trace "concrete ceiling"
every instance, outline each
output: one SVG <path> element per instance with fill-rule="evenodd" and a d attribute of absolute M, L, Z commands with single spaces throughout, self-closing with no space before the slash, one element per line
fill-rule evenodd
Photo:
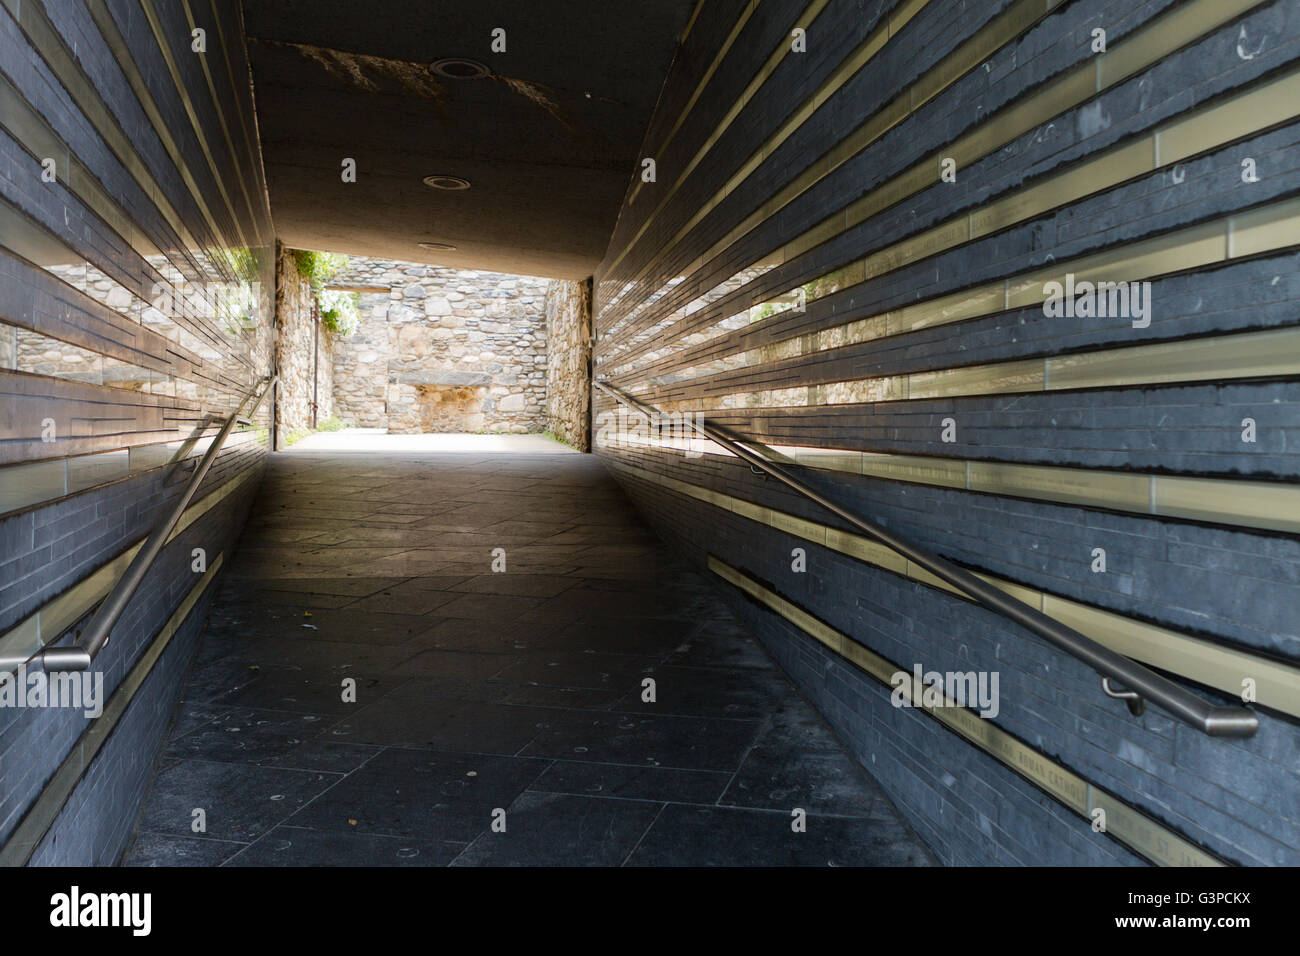
<path fill-rule="evenodd" d="M 637 150 L 695 0 L 244 0 L 243 9 L 272 212 L 278 235 L 288 246 L 523 274 L 573 279 L 591 275 L 602 256 L 630 179 L 638 165 Z M 427 70 L 428 64 L 444 57 L 467 57 L 490 66 L 493 75 L 479 79 L 446 79 Z M 471 181 L 468 191 L 440 191 L 422 184 L 429 175 L 451 175 Z M 342 160 L 356 159 L 356 183 L 341 182 Z M 506 30 L 506 53 L 491 52 L 492 30 Z M 422 241 L 452 243 L 456 252 L 431 252 L 416 245 Z"/>

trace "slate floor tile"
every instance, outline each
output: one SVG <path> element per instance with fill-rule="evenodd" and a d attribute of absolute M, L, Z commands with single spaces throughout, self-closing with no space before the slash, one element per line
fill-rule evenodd
<path fill-rule="evenodd" d="M 252 638 L 265 640 L 286 639 L 394 644 L 403 642 L 427 629 L 431 623 L 420 614 L 381 613 L 374 610 L 343 608 L 302 608 L 295 605 L 242 603 L 236 608 L 227 608 L 209 623 L 211 634 L 247 641 Z"/>
<path fill-rule="evenodd" d="M 678 648 L 696 626 L 694 622 L 671 618 L 614 617 L 604 615 L 581 617 L 538 639 L 537 646 L 548 649 L 576 651 L 591 651 L 649 656 L 661 659 Z"/>
<path fill-rule="evenodd" d="M 524 755 L 647 766 L 658 766 L 702 770 L 735 771 L 762 725 L 759 721 L 568 711 L 538 732 L 535 738 L 523 751 Z"/>
<path fill-rule="evenodd" d="M 412 656 L 411 641 L 400 645 L 328 641 L 316 641 L 309 639 L 249 641 L 210 635 L 205 636 L 204 650 L 210 650 L 214 653 L 201 653 L 196 660 L 196 667 L 213 667 L 213 675 L 250 668 L 299 667 L 307 666 L 316 671 L 338 671 L 339 677 L 361 674 L 381 676 Z"/>
<path fill-rule="evenodd" d="M 382 867 L 445 866 L 465 849 L 465 843 L 408 838 L 370 833 L 349 832 L 280 825 L 229 858 L 224 864 L 231 867 L 330 866 Z"/>
<path fill-rule="evenodd" d="M 500 703 L 583 710 L 609 710 L 619 697 L 619 691 L 584 687 L 573 687 L 525 683 L 521 684 L 501 682 L 503 689 L 497 699 Z"/>
<path fill-rule="evenodd" d="M 774 672 L 751 669 L 724 670 L 661 665 L 654 670 L 655 700 L 646 702 L 639 690 L 633 690 L 615 705 L 614 710 L 661 714 L 763 719 L 786 697 L 795 696 L 786 678 Z"/>
<path fill-rule="evenodd" d="M 436 699 L 424 701 L 414 707 L 409 700 L 387 698 L 377 702 L 331 728 L 328 732 L 331 738 L 348 742 L 402 746 L 477 753 L 517 754 L 544 729 L 566 712 L 543 708 L 506 705 L 465 700 Z"/>
<path fill-rule="evenodd" d="M 345 773 L 355 769 L 376 753 L 381 748 L 346 742 L 319 739 L 324 731 L 340 718 L 332 716 L 239 708 L 231 710 L 190 733 L 174 738 L 165 750 L 166 757 L 194 758 L 288 769 L 325 771 Z"/>
<path fill-rule="evenodd" d="M 503 866 L 618 866 L 627 857 L 658 814 L 662 804 L 627 800 L 616 800 L 556 793 L 525 792 L 507 809 L 504 832 L 485 831 L 455 860 L 454 865 Z"/>
<path fill-rule="evenodd" d="M 131 865 L 338 866 L 655 864 L 802 865 L 926 862 L 920 842 L 825 723 L 733 616 L 714 585 L 663 546 L 596 458 L 564 451 L 552 454 L 383 452 L 344 454 L 298 447 L 271 457 L 240 548 L 231 554 L 127 860 Z M 789 828 L 792 805 L 809 811 L 809 831 L 796 841 Z M 196 806 L 208 811 L 208 833 L 189 830 Z M 508 571 L 492 572 L 493 547 L 507 548 Z M 506 833 L 490 831 L 493 809 L 507 812 Z M 645 678 L 655 679 L 655 700 L 643 700 Z"/>
<path fill-rule="evenodd" d="M 384 696 L 393 701 L 408 700 L 413 707 L 421 706 L 424 701 L 437 699 L 466 700 L 498 703 L 511 685 L 499 681 L 472 679 L 463 677 L 433 676 L 429 677 L 411 677 Z"/>
<path fill-rule="evenodd" d="M 720 633 L 708 628 L 701 628 L 684 637 L 663 662 L 668 665 L 703 667 L 770 669 L 777 667 L 767 653 L 757 641 L 743 634 Z"/>
<path fill-rule="evenodd" d="M 467 618 L 478 620 L 490 620 L 509 621 L 534 608 L 541 602 L 538 597 L 502 594 L 456 594 L 455 599 L 438 608 L 439 617 Z"/>
<path fill-rule="evenodd" d="M 398 593 L 408 591 L 429 590 L 439 592 L 455 591 L 459 589 L 459 585 L 472 579 L 473 575 L 443 574 L 430 574 L 410 577 L 399 581 L 395 581 L 372 593 L 376 594 L 388 592 Z"/>
<path fill-rule="evenodd" d="M 446 753 L 413 749 L 387 749 L 291 817 L 290 825 L 315 829 L 378 834 L 437 842 L 456 841 L 468 843 L 491 824 L 493 809 L 507 808 L 545 768 L 546 761 L 479 754 Z"/>
<path fill-rule="evenodd" d="M 547 685 L 513 683 L 499 680 L 473 680 L 468 678 L 439 676 L 435 677 L 414 677 L 389 693 L 389 698 L 410 700 L 443 698 L 540 707 L 587 710 L 608 710 L 620 695 L 616 692 L 590 688 L 575 688 Z"/>
<path fill-rule="evenodd" d="M 360 599 L 346 606 L 347 611 L 374 612 L 397 615 L 420 616 L 428 615 L 441 607 L 457 600 L 458 594 L 411 586 L 409 582 Z"/>
<path fill-rule="evenodd" d="M 170 738 L 175 739 L 209 723 L 228 712 L 231 708 L 210 705 L 205 702 L 182 698 L 178 705 L 173 724 L 170 730 Z"/>
<path fill-rule="evenodd" d="M 339 610 L 322 610 L 313 612 L 311 618 L 300 615 L 289 617 L 286 623 L 290 626 L 286 632 L 275 635 L 302 639 L 389 644 L 396 644 L 406 641 L 428 629 L 430 622 L 418 611 L 411 613 L 391 613 L 372 608 L 361 608 L 353 605 Z"/>
<path fill-rule="evenodd" d="M 213 699 L 225 696 L 247 686 L 261 677 L 261 667 L 256 662 L 234 658 L 227 650 L 211 661 L 203 661 L 202 648 L 189 677 L 182 697 L 195 705 L 202 705 L 214 711 L 219 710 L 221 705 L 212 704 Z"/>
<path fill-rule="evenodd" d="M 455 591 L 485 594 L 522 596 L 538 598 L 550 598 L 573 587 L 578 583 L 571 577 L 563 575 L 500 572 L 476 576 L 456 586 Z"/>
<path fill-rule="evenodd" d="M 459 677 L 471 679 L 485 680 L 493 677 L 514 662 L 518 657 L 504 653 L 485 653 L 435 649 L 414 652 L 396 668 L 403 676 L 418 677 Z"/>
<path fill-rule="evenodd" d="M 616 654 L 591 651 L 543 650 L 523 653 L 517 660 L 500 671 L 496 676 L 503 680 L 573 687 L 588 687 L 615 691 L 639 689 L 643 678 L 652 674 L 659 657 Z"/>
<path fill-rule="evenodd" d="M 241 850 L 248 844 L 236 842 L 159 833 L 145 832 L 140 833 L 121 861 L 121 866 L 136 867 L 219 866 Z"/>
<path fill-rule="evenodd" d="M 810 812 L 850 816 L 868 816 L 883 797 L 876 794 L 876 789 L 853 759 L 844 753 L 826 756 L 766 747 L 761 741 L 749 753 L 718 803 L 722 805 L 787 810 L 798 806 Z"/>
<path fill-rule="evenodd" d="M 518 622 L 464 618 L 443 618 L 433 615 L 429 629 L 406 643 L 406 647 L 490 653 L 511 653 L 537 647 L 540 639 L 554 629 L 546 626 L 525 625 Z"/>
<path fill-rule="evenodd" d="M 927 866 L 932 862 L 903 825 L 849 818 L 808 815 L 805 832 L 793 832 L 791 813 L 721 808 L 704 808 L 667 804 L 628 861 L 632 866 Z"/>
<path fill-rule="evenodd" d="M 271 605 L 285 605 L 298 610 L 338 609 L 356 600 L 352 595 L 340 595 L 288 590 L 267 590 L 257 591 L 246 599 L 247 604 L 260 606 Z"/>
<path fill-rule="evenodd" d="M 532 785 L 531 789 L 550 792 L 642 800 L 702 804 L 715 804 L 732 779 L 732 773 L 556 760 Z"/>
<path fill-rule="evenodd" d="M 402 678 L 394 676 L 375 677 L 339 669 L 312 669 L 277 666 L 243 668 L 252 676 L 244 683 L 229 692 L 213 697 L 211 702 L 221 705 L 288 711 L 307 714 L 350 714 L 383 695 L 401 682 Z M 354 701 L 344 699 L 344 680 L 354 681 Z"/>
<path fill-rule="evenodd" d="M 205 814 L 206 838 L 249 843 L 288 817 L 312 799 L 342 779 L 341 774 L 277 769 L 184 758 L 169 764 L 155 778 L 141 814 L 141 831 L 193 836 L 194 810 L 201 809 Z"/>
<path fill-rule="evenodd" d="M 284 577 L 270 581 L 258 582 L 256 586 L 258 591 L 276 591 L 284 593 L 303 593 L 361 597 L 376 593 L 387 587 L 395 586 L 407 579 L 399 577 L 376 577 L 359 575 L 354 577 L 329 578 L 324 576 L 299 579 Z"/>

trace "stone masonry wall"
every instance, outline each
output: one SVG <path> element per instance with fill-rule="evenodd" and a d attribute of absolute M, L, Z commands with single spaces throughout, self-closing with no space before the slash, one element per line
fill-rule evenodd
<path fill-rule="evenodd" d="M 545 310 L 548 347 L 546 418 L 546 430 L 578 450 L 591 451 L 590 415 L 591 341 L 591 285 L 589 281 L 557 281 L 550 282 L 546 295 Z"/>
<path fill-rule="evenodd" d="M 436 267 L 383 259 L 353 258 L 349 269 L 330 284 L 361 292 L 359 331 L 334 341 L 334 396 L 338 418 L 353 426 L 386 428 L 394 434 L 444 431 L 537 432 L 544 428 L 546 397 L 546 334 L 543 313 L 547 279 Z"/>

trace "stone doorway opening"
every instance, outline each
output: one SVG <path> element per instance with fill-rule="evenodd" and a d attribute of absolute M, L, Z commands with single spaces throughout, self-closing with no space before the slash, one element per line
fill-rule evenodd
<path fill-rule="evenodd" d="M 322 355 L 323 392 L 332 398 L 334 413 L 341 427 L 376 428 L 400 435 L 466 433 L 548 433 L 578 449 L 589 449 L 590 284 L 353 256 L 331 280 L 327 291 L 355 295 L 356 317 L 349 333 L 334 336 Z M 298 377 L 292 376 L 277 404 L 283 409 L 309 406 L 289 399 L 302 389 Z M 303 351 L 296 341 L 289 355 Z"/>
<path fill-rule="evenodd" d="M 483 429 L 485 418 L 483 407 L 487 388 L 467 385 L 426 385 L 415 385 L 415 417 L 419 425 L 419 431 L 426 433 L 474 432 Z"/>

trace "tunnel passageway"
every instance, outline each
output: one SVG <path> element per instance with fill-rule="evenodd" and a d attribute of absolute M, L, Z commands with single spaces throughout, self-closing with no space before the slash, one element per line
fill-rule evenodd
<path fill-rule="evenodd" d="M 931 858 L 896 810 L 761 647 L 741 630 L 711 585 L 669 553 L 638 516 L 599 460 L 537 436 L 395 436 L 347 432 L 317 435 L 273 459 L 213 608 L 125 862 L 138 865 L 505 864 L 928 864 Z"/>

